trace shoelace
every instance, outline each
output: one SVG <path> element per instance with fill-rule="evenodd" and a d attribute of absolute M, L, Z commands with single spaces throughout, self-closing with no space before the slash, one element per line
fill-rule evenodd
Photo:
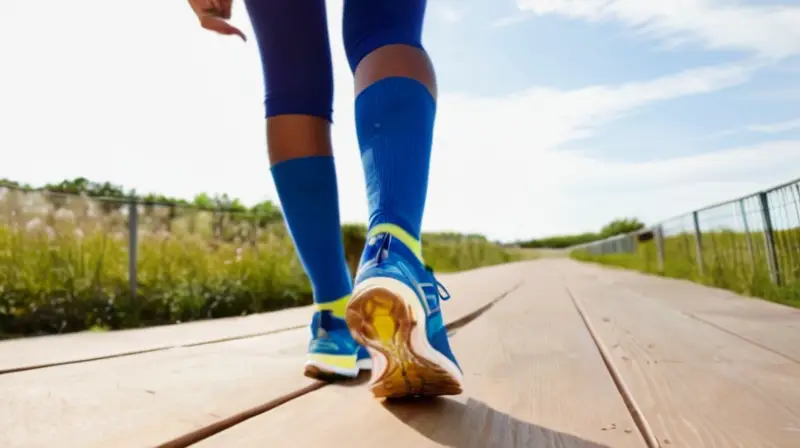
<path fill-rule="evenodd" d="M 324 339 L 328 337 L 328 333 L 327 328 L 330 328 L 330 325 L 332 314 L 331 310 L 323 310 L 318 312 L 320 317 L 319 321 L 319 325 L 316 332 L 316 338 L 320 339 Z"/>
<path fill-rule="evenodd" d="M 438 297 L 442 300 L 445 301 L 449 300 L 451 296 L 449 292 L 442 283 L 438 280 L 434 274 L 434 270 L 430 265 L 425 265 L 425 269 L 429 274 L 436 285 Z"/>
<path fill-rule="evenodd" d="M 425 264 L 424 267 L 436 285 L 438 298 L 444 301 L 449 300 L 451 296 L 449 292 L 441 282 L 435 277 L 434 270 L 430 265 Z M 388 238 L 384 238 L 375 259 L 376 263 L 379 264 L 388 256 L 389 247 L 390 247 L 393 236 L 390 235 Z"/>

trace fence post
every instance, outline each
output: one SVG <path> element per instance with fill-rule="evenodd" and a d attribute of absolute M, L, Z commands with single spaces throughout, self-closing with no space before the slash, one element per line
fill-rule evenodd
<path fill-rule="evenodd" d="M 794 185 L 797 193 L 797 201 L 799 202 L 795 202 L 795 208 L 794 206 L 797 215 L 798 221 L 798 225 L 800 225 L 800 182 L 799 182 Z"/>
<path fill-rule="evenodd" d="M 664 250 L 663 229 L 662 225 L 658 225 L 654 228 L 655 246 L 656 244 L 657 256 L 658 270 L 663 273 L 664 269 Z"/>
<path fill-rule="evenodd" d="M 766 192 L 761 192 L 759 195 L 760 206 L 764 224 L 765 243 L 768 267 L 772 283 L 776 285 L 780 284 L 779 268 L 774 237 L 774 231 L 770 213 L 768 197 Z"/>
<path fill-rule="evenodd" d="M 129 205 L 129 245 L 128 249 L 129 255 L 129 283 L 131 299 L 135 301 L 137 296 L 138 284 L 137 278 L 138 242 L 138 205 L 136 199 L 132 199 Z"/>
<path fill-rule="evenodd" d="M 704 265 L 702 245 L 701 238 L 701 234 L 699 222 L 698 211 L 692 212 L 694 232 L 695 242 L 696 256 L 697 260 L 698 272 L 700 276 L 704 276 Z"/>
<path fill-rule="evenodd" d="M 749 225 L 746 214 L 744 203 L 744 199 L 741 199 L 739 202 L 740 211 L 743 221 L 747 247 L 751 263 L 754 269 L 755 267 L 755 254 L 753 246 L 752 238 L 750 232 Z"/>

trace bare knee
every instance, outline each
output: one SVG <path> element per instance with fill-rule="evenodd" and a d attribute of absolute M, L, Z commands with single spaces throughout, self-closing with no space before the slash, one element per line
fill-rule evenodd
<path fill-rule="evenodd" d="M 301 114 L 275 115 L 268 118 L 266 127 L 267 131 L 268 148 L 270 164 L 274 165 L 283 161 L 296 158 L 332 155 L 332 147 L 330 133 L 330 122 L 323 118 Z"/>
<path fill-rule="evenodd" d="M 355 76 L 355 90 L 357 94 L 370 85 L 381 79 L 389 77 L 406 77 L 414 79 L 425 85 L 434 97 L 436 96 L 436 84 L 434 70 L 421 41 L 426 4 L 426 0 L 407 0 L 402 2 L 387 0 L 345 0 L 344 7 L 343 34 L 345 49 L 350 67 Z"/>

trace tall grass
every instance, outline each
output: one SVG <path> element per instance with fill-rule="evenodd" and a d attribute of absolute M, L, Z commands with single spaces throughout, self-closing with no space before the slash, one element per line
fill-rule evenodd
<path fill-rule="evenodd" d="M 773 281 L 768 266 L 764 232 L 709 231 L 701 234 L 702 261 L 697 258 L 696 239 L 692 233 L 685 232 L 664 238 L 664 260 L 663 269 L 659 269 L 656 246 L 653 240 L 638 244 L 634 253 L 593 254 L 585 250 L 572 251 L 571 257 L 580 260 L 600 263 L 673 278 L 685 279 L 800 308 L 800 229 L 795 228 L 775 231 L 774 235 L 778 272 L 777 282 Z"/>
<path fill-rule="evenodd" d="M 128 205 L 105 203 L 82 197 L 53 196 L 0 189 L 0 337 L 69 332 L 90 329 L 120 329 L 262 312 L 312 303 L 311 289 L 283 222 L 265 222 L 256 216 L 170 207 L 139 206 L 137 278 L 137 294 L 132 297 L 128 275 Z M 438 271 L 454 271 L 513 261 L 519 257 L 481 237 L 471 236 L 425 234 L 423 238 L 425 261 Z M 350 225 L 343 228 L 348 263 L 353 272 L 364 243 L 364 227 Z"/>

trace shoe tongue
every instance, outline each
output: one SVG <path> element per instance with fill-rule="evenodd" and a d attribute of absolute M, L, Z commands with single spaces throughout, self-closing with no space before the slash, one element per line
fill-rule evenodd
<path fill-rule="evenodd" d="M 392 237 L 389 233 L 380 233 L 373 236 L 368 240 L 366 249 L 362 258 L 362 262 L 368 260 L 373 260 L 378 263 L 382 262 L 388 255 Z"/>
<path fill-rule="evenodd" d="M 328 336 L 328 330 L 331 325 L 331 312 L 327 310 L 319 311 L 318 318 L 318 325 L 317 325 L 315 337 L 320 338 L 324 338 Z"/>
<path fill-rule="evenodd" d="M 338 318 L 334 316 L 330 310 L 324 310 L 316 313 L 312 326 L 312 336 L 319 338 L 325 338 L 330 336 L 334 336 L 342 331 L 349 332 L 346 323 L 343 318 Z"/>
<path fill-rule="evenodd" d="M 388 256 L 392 240 L 392 236 L 389 234 L 383 234 L 383 240 L 378 250 L 377 257 L 377 262 L 380 263 L 385 260 Z"/>
<path fill-rule="evenodd" d="M 416 258 L 422 263 L 425 263 L 422 254 L 421 242 L 416 238 L 399 226 L 392 224 L 380 224 L 370 231 L 372 234 L 368 241 L 371 245 L 379 246 L 393 252 L 398 251 Z M 374 256 L 369 258 L 374 260 Z M 389 248 L 390 243 L 392 247 Z"/>

